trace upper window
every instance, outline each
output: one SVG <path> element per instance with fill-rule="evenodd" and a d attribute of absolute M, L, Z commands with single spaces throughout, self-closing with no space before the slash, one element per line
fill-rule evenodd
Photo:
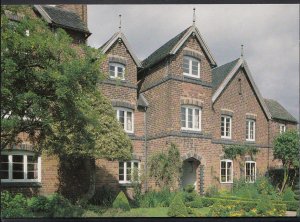
<path fill-rule="evenodd" d="M 230 116 L 226 116 L 222 115 L 221 118 L 221 138 L 224 138 L 231 139 L 231 126 L 232 118 Z"/>
<path fill-rule="evenodd" d="M 221 160 L 220 169 L 221 181 L 219 182 L 224 183 L 232 183 L 233 181 L 233 164 L 232 160 L 227 160 L 227 159 L 225 160 Z"/>
<path fill-rule="evenodd" d="M 133 118 L 133 114 L 132 110 L 124 108 L 116 108 L 116 112 L 117 118 L 120 122 L 126 132 L 133 133 L 134 129 L 133 128 L 133 123 L 134 119 Z"/>
<path fill-rule="evenodd" d="M 184 56 L 183 61 L 183 74 L 189 76 L 200 78 L 200 61 L 192 57 L 186 56 Z"/>
<path fill-rule="evenodd" d="M 110 78 L 117 78 L 123 80 L 125 79 L 125 66 L 123 64 L 117 63 L 109 63 L 109 72 Z"/>
<path fill-rule="evenodd" d="M 280 134 L 284 133 L 286 130 L 286 125 L 285 124 L 281 124 L 279 125 L 280 129 Z"/>
<path fill-rule="evenodd" d="M 21 151 L 14 151 L 12 152 L 7 152 L 9 153 L 3 152 L 1 154 L 1 170 L 0 168 L 1 176 L 1 182 L 40 182 L 41 180 L 41 157 L 36 156 L 34 153 Z"/>
<path fill-rule="evenodd" d="M 246 161 L 245 164 L 245 168 L 246 182 L 253 183 L 255 182 L 256 178 L 256 162 L 252 161 Z"/>
<path fill-rule="evenodd" d="M 136 160 L 131 160 L 133 161 L 129 161 L 123 162 L 124 161 L 119 162 L 119 183 L 130 183 L 135 180 L 137 180 L 139 179 L 139 176 L 140 162 Z M 135 178 L 136 175 L 138 178 Z"/>
<path fill-rule="evenodd" d="M 253 120 L 246 120 L 246 140 L 249 141 L 255 141 L 255 121 Z"/>
<path fill-rule="evenodd" d="M 199 107 L 187 106 L 182 106 L 181 109 L 181 128 L 187 130 L 193 130 L 200 131 L 201 129 L 201 110 Z"/>

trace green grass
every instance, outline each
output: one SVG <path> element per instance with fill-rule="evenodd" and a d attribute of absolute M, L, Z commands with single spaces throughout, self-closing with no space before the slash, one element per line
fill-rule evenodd
<path fill-rule="evenodd" d="M 168 207 L 158 207 L 156 208 L 133 208 L 129 211 L 123 211 L 110 208 L 108 209 L 103 213 L 98 212 L 91 210 L 86 210 L 84 214 L 83 213 L 83 217 L 168 217 L 167 213 L 168 211 Z M 206 216 L 209 210 L 209 206 L 204 208 L 194 208 L 193 211 L 195 212 L 195 216 L 199 217 L 203 217 Z"/>

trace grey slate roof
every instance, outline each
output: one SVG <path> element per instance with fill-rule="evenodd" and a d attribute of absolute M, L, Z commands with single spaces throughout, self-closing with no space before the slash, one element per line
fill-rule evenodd
<path fill-rule="evenodd" d="M 239 60 L 239 58 L 235 60 L 220 66 L 213 69 L 212 70 L 212 83 L 213 91 L 215 91 L 220 85 L 230 72 L 238 62 Z"/>
<path fill-rule="evenodd" d="M 78 15 L 74 12 L 69 11 L 56 7 L 41 5 L 42 9 L 48 14 L 54 24 L 67 28 L 79 31 L 86 33 L 90 33 L 86 25 L 81 19 L 79 15 Z"/>
<path fill-rule="evenodd" d="M 264 99 L 267 106 L 270 112 L 273 119 L 285 120 L 286 121 L 297 123 L 297 121 L 283 106 L 276 101 L 272 99 Z"/>
<path fill-rule="evenodd" d="M 173 38 L 159 48 L 155 51 L 149 56 L 144 60 L 142 62 L 143 68 L 147 68 L 151 66 L 165 58 L 171 51 L 173 48 L 184 35 L 190 28 L 189 26 L 188 28 L 183 31 Z"/>

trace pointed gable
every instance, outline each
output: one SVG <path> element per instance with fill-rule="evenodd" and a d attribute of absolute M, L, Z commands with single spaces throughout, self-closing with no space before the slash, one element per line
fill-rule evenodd
<path fill-rule="evenodd" d="M 256 96 L 265 114 L 268 118 L 269 119 L 271 119 L 271 115 L 270 112 L 267 107 L 264 100 L 261 95 L 253 79 L 247 64 L 245 60 L 241 58 L 240 58 L 233 61 L 216 68 L 215 67 L 212 71 L 213 87 L 214 90 L 212 98 L 212 100 L 213 104 L 226 88 L 234 77 L 237 72 L 242 68 L 244 68 L 246 77 L 249 79 L 250 85 L 251 85 Z"/>
<path fill-rule="evenodd" d="M 203 47 L 204 50 L 207 55 L 212 66 L 216 66 L 217 65 L 212 55 L 202 37 L 198 29 L 194 26 L 190 26 L 190 27 L 186 29 L 176 36 L 170 40 L 158 49 L 155 51 L 142 62 L 143 66 L 143 68 L 149 68 L 162 60 L 169 55 L 174 54 L 176 53 L 185 42 L 188 38 L 188 37 L 194 33 L 196 37 L 200 43 L 201 47 Z"/>
<path fill-rule="evenodd" d="M 122 40 L 122 41 L 129 52 L 129 53 L 133 59 L 136 65 L 141 68 L 142 66 L 141 62 L 140 61 L 136 56 L 131 48 L 129 43 L 125 36 L 122 32 L 117 32 L 105 43 L 100 47 L 100 50 L 104 53 L 106 53 L 116 41 Z"/>

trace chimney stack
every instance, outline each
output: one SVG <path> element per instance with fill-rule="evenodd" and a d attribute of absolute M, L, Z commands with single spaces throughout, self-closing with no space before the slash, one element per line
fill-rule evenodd
<path fill-rule="evenodd" d="M 61 8 L 65 10 L 72 11 L 79 15 L 81 19 L 86 25 L 87 27 L 87 5 L 85 4 L 59 4 L 55 6 Z"/>

